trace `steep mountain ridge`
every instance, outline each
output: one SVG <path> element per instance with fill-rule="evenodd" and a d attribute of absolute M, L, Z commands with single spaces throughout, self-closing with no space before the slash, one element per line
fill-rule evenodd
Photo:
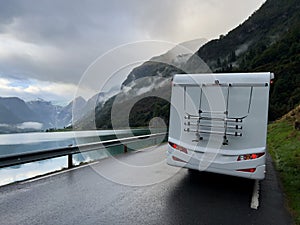
<path fill-rule="evenodd" d="M 230 32 L 225 36 L 221 36 L 219 39 L 210 41 L 196 52 L 199 57 L 207 63 L 214 72 L 258 72 L 269 71 L 275 73 L 275 83 L 272 85 L 270 93 L 270 102 L 269 119 L 272 121 L 279 118 L 300 103 L 300 68 L 299 64 L 300 58 L 300 5 L 298 0 L 268 0 L 251 16 L 242 24 Z"/>
<path fill-rule="evenodd" d="M 243 58 L 243 55 L 248 52 L 252 48 L 258 48 L 265 49 L 280 39 L 283 34 L 285 34 L 293 24 L 299 20 L 300 5 L 298 0 L 267 0 L 261 7 L 260 9 L 256 11 L 243 23 L 231 31 L 226 35 L 221 35 L 219 39 L 213 40 L 209 42 L 198 50 L 196 54 L 207 63 L 214 70 L 219 68 L 227 64 L 234 63 L 240 64 Z"/>
<path fill-rule="evenodd" d="M 205 43 L 206 43 L 206 39 L 197 39 L 190 41 L 184 42 L 177 45 L 165 53 L 161 55 L 152 57 L 152 58 L 145 62 L 141 65 L 135 68 L 131 71 L 122 85 L 122 89 L 125 86 L 129 86 L 131 82 L 140 79 L 153 76 L 170 77 L 177 73 L 186 73 L 190 69 L 186 67 L 186 63 L 196 50 Z"/>
<path fill-rule="evenodd" d="M 98 105 L 95 110 L 95 123 L 97 128 L 105 129 L 114 127 L 116 129 L 125 127 L 129 125 L 128 120 L 128 115 L 129 113 L 139 120 L 134 122 L 131 119 L 130 125 L 137 126 L 148 126 L 151 119 L 149 115 L 153 115 L 164 118 L 167 125 L 168 121 L 168 107 L 163 107 L 165 110 L 157 110 L 158 106 L 162 106 L 166 104 L 170 101 L 171 89 L 171 80 L 174 74 L 183 74 L 187 72 L 206 72 L 210 71 L 203 61 L 201 60 L 192 53 L 200 46 L 201 46 L 207 41 L 203 39 L 198 39 L 191 41 L 181 43 L 165 53 L 159 56 L 153 56 L 150 60 L 135 68 L 131 71 L 122 85 L 121 90 L 117 95 L 107 100 L 104 104 Z M 147 107 L 150 111 L 143 116 L 141 106 Z M 118 114 L 118 111 L 112 120 L 113 108 L 118 109 L 123 113 Z M 133 106 L 133 108 L 130 112 L 125 110 L 129 107 L 127 106 Z M 192 63 L 187 64 L 187 62 L 192 56 L 193 58 Z M 144 100 L 150 104 L 145 104 Z M 135 102 L 138 106 L 133 105 Z M 113 127 L 112 122 L 115 122 Z M 83 127 L 82 125 L 77 127 Z"/>
<path fill-rule="evenodd" d="M 36 118 L 37 116 L 28 106 L 22 99 L 15 97 L 10 97 L 4 98 L 0 97 L 0 102 L 3 107 L 1 110 L 1 111 L 6 109 L 10 114 L 10 123 L 14 124 L 29 121 L 36 121 Z M 4 118 L 2 118 L 2 119 L 4 123 Z M 40 122 L 39 120 L 36 122 Z"/>
<path fill-rule="evenodd" d="M 134 99 L 141 90 L 145 90 L 152 85 L 146 77 L 152 77 L 157 79 L 164 78 L 171 79 L 172 75 L 176 73 L 188 73 L 215 72 L 262 72 L 269 71 L 275 73 L 275 82 L 271 88 L 270 95 L 270 101 L 269 120 L 275 120 L 290 110 L 296 105 L 300 103 L 300 69 L 299 65 L 300 57 L 300 34 L 300 7 L 299 0 L 267 0 L 263 5 L 250 16 L 247 20 L 231 31 L 226 35 L 220 35 L 220 38 L 209 42 L 199 48 L 193 56 L 188 55 L 188 60 L 176 67 L 168 55 L 153 57 L 154 62 L 149 61 L 138 67 L 132 70 L 123 84 L 121 95 L 125 96 L 126 93 L 132 93 L 123 98 L 112 98 L 108 101 L 101 108 L 96 108 L 96 120 L 98 128 L 102 128 L 111 127 L 107 121 L 109 121 L 112 106 L 116 100 L 124 99 L 124 102 Z M 136 124 L 148 126 L 146 119 L 141 116 L 138 119 L 145 122 Z M 157 60 L 165 58 L 169 64 L 165 66 Z M 194 63 L 200 59 L 205 63 Z M 164 112 L 163 115 L 168 115 L 168 112 Z M 154 102 L 148 98 L 148 102 Z M 130 113 L 136 114 L 134 110 Z M 120 102 L 120 104 L 127 105 L 124 103 Z"/>
<path fill-rule="evenodd" d="M 86 101 L 85 99 L 80 96 L 76 98 L 72 101 L 66 106 L 61 109 L 57 114 L 57 118 L 56 120 L 60 122 L 58 123 L 65 125 L 63 126 L 68 126 L 72 125 L 73 115 L 73 114 L 77 116 L 78 116 L 85 106 L 87 102 Z"/>
<path fill-rule="evenodd" d="M 49 101 L 45 101 L 42 99 L 36 99 L 38 100 L 30 101 L 26 103 L 30 110 L 36 115 L 34 120 L 30 120 L 42 123 L 43 123 L 43 128 L 45 128 L 56 127 L 57 125 L 56 120 L 57 122 L 57 115 L 58 113 L 63 107 L 55 105 L 54 105 Z"/>

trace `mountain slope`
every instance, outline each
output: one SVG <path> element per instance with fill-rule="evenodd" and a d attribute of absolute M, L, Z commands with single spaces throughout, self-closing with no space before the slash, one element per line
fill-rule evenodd
<path fill-rule="evenodd" d="M 300 47 L 299 42 L 300 22 L 300 7 L 299 0 L 268 0 L 243 23 L 231 31 L 226 35 L 221 35 L 219 39 L 210 41 L 201 47 L 194 55 L 186 57 L 187 61 L 183 63 L 184 59 L 176 67 L 174 63 L 176 60 L 170 60 L 169 53 L 151 59 L 155 62 L 150 61 L 132 70 L 125 81 L 123 83 L 121 96 L 124 102 L 146 92 L 144 90 L 150 89 L 154 82 L 149 79 L 151 76 L 153 80 L 165 78 L 170 79 L 173 74 L 182 72 L 195 73 L 207 72 L 211 70 L 214 72 L 271 72 L 275 73 L 275 83 L 271 86 L 269 118 L 272 121 L 278 118 L 290 110 L 296 105 L 300 103 L 300 77 L 299 58 Z M 106 102 L 102 108 L 96 109 L 96 122 L 98 128 L 111 127 L 106 125 L 109 120 L 111 111 L 110 107 L 114 104 L 115 99 L 111 99 Z M 139 120 L 146 121 L 142 116 L 138 116 Z M 153 101 L 148 98 L 146 100 L 152 104 Z M 160 60 L 166 60 L 165 66 Z M 206 63 L 194 63 L 202 60 Z M 133 111 L 134 116 L 139 114 Z M 178 59 L 180 55 L 174 54 Z M 135 107 L 135 110 L 142 107 Z M 148 113 L 143 117 L 147 117 Z"/>
<path fill-rule="evenodd" d="M 105 129 L 109 129 L 113 128 L 115 129 L 131 127 L 143 127 L 148 126 L 152 118 L 157 117 L 164 119 L 166 125 L 168 124 L 169 110 L 169 105 L 167 100 L 170 99 L 170 82 L 169 85 L 164 85 L 155 89 L 150 89 L 149 91 L 142 93 L 138 95 L 131 95 L 127 98 L 122 92 L 109 99 L 102 107 L 97 107 L 95 111 L 95 120 L 97 128 Z"/>
<path fill-rule="evenodd" d="M 103 104 L 97 106 L 95 112 L 95 117 L 96 127 L 103 129 L 112 128 L 112 119 L 115 123 L 114 128 L 118 128 L 130 126 L 148 126 L 152 116 L 153 117 L 162 117 L 167 125 L 168 124 L 169 106 L 171 91 L 171 79 L 174 74 L 182 74 L 187 72 L 191 73 L 202 72 L 206 72 L 210 71 L 203 61 L 199 60 L 199 57 L 195 57 L 192 53 L 197 47 L 201 46 L 205 43 L 205 39 L 198 39 L 196 40 L 182 43 L 163 54 L 159 56 L 152 57 L 150 60 L 135 68 L 131 71 L 122 85 L 121 91 L 116 95 L 108 100 Z M 193 59 L 188 65 L 187 61 L 192 57 Z M 118 110 L 112 111 L 112 107 Z M 127 107 L 132 106 L 131 110 Z M 111 115 L 116 112 L 115 116 Z M 163 108 L 161 110 L 157 108 Z M 144 113 L 146 109 L 147 113 Z M 115 111 L 121 111 L 119 113 Z"/>
<path fill-rule="evenodd" d="M 270 97 L 270 120 L 275 120 L 293 108 L 300 103 L 300 30 L 300 23 L 297 23 L 289 29 L 289 31 L 277 42 L 260 54 L 256 55 L 250 62 L 244 64 L 246 71 L 271 71 L 275 73 L 275 82 L 271 90 Z"/>
<path fill-rule="evenodd" d="M 263 6 L 252 15 L 249 19 L 225 36 L 220 37 L 220 39 L 211 41 L 198 50 L 196 54 L 200 57 L 216 72 L 256 72 L 269 71 L 275 73 L 275 82 L 271 89 L 269 117 L 271 121 L 276 119 L 286 113 L 300 103 L 300 68 L 299 64 L 300 56 L 300 38 L 299 34 L 300 28 L 300 5 L 298 0 L 268 0 Z"/>
<path fill-rule="evenodd" d="M 241 56 L 252 48 L 259 48 L 264 49 L 277 41 L 295 22 L 299 21 L 299 0 L 267 0 L 259 10 L 258 10 L 243 23 L 231 31 L 225 36 L 221 35 L 220 39 L 214 40 L 211 41 L 198 50 L 197 55 L 205 61 L 213 69 L 219 68 L 222 65 L 217 65 L 219 64 L 239 62 L 235 56 Z"/>
<path fill-rule="evenodd" d="M 21 123 L 22 121 L 21 119 L 16 116 L 13 112 L 6 108 L 7 107 L 0 102 L 0 124 L 14 124 Z"/>
<path fill-rule="evenodd" d="M 60 106 L 54 105 L 50 102 L 49 101 L 45 101 L 42 99 L 38 99 L 34 101 L 27 102 L 27 104 L 31 111 L 35 113 L 36 116 L 34 121 L 36 121 L 42 123 L 43 123 L 43 128 L 47 128 L 60 126 L 59 122 L 57 120 L 57 116 L 58 112 L 63 108 Z"/>
<path fill-rule="evenodd" d="M 78 97 L 72 101 L 66 106 L 61 109 L 57 114 L 57 116 L 56 120 L 59 124 L 64 126 L 68 126 L 72 124 L 73 116 L 73 115 L 79 117 L 80 114 L 81 116 L 81 112 L 87 103 L 84 98 L 80 97 Z M 74 118 L 75 120 L 78 118 Z"/>
<path fill-rule="evenodd" d="M 7 98 L 0 97 L 0 104 L 4 107 L 0 110 L 6 110 L 3 108 L 6 108 L 10 113 L 11 114 L 6 116 L 7 119 L 9 119 L 5 122 L 5 120 L 3 117 L 2 120 L 3 122 L 10 124 L 15 124 L 28 121 L 35 121 L 40 122 L 39 120 L 37 121 L 36 118 L 37 116 L 34 111 L 31 110 L 28 106 L 22 99 L 15 97 L 5 97 Z"/>
<path fill-rule="evenodd" d="M 52 102 L 45 101 L 41 99 L 36 100 L 27 102 L 19 98 L 15 97 L 0 97 L 0 133 L 6 133 L 23 132 L 39 130 L 51 128 L 62 128 L 68 125 L 72 122 L 72 109 L 78 117 L 81 113 L 86 103 L 84 99 L 80 97 L 71 102 L 68 106 L 64 107 L 52 104 Z"/>
<path fill-rule="evenodd" d="M 186 67 L 186 63 L 196 50 L 207 41 L 204 39 L 197 39 L 190 41 L 184 42 L 176 46 L 165 53 L 159 56 L 152 57 L 150 60 L 135 68 L 131 71 L 127 77 L 127 79 L 123 82 L 122 87 L 130 85 L 131 82 L 146 77 L 154 76 L 169 77 L 177 73 L 183 73 L 190 72 L 188 67 Z"/>

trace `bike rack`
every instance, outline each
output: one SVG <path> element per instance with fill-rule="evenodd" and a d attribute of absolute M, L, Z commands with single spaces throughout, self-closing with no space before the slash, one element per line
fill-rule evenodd
<path fill-rule="evenodd" d="M 187 132 L 195 133 L 197 139 L 192 141 L 199 142 L 204 139 L 203 134 L 214 135 L 223 135 L 223 145 L 228 145 L 228 136 L 242 137 L 242 132 L 241 132 L 243 128 L 242 124 L 245 118 L 249 115 L 251 102 L 252 101 L 253 87 L 265 87 L 269 85 L 267 83 L 263 84 L 259 83 L 236 83 L 222 84 L 216 79 L 215 83 L 199 85 L 201 91 L 200 96 L 200 102 L 198 115 L 193 115 L 186 113 L 184 125 L 185 125 L 184 131 Z M 247 87 L 251 88 L 250 93 L 249 99 L 248 114 L 242 117 L 236 118 L 228 117 L 228 108 L 230 89 L 232 87 Z M 227 87 L 226 107 L 225 111 L 202 111 L 202 97 L 203 87 L 214 87 L 216 86 L 223 87 Z M 211 124 L 205 124 L 204 122 L 208 123 L 210 120 Z M 214 122 L 220 122 L 217 126 Z"/>

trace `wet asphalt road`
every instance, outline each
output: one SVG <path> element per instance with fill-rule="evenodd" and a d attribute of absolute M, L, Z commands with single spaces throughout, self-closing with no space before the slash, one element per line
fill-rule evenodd
<path fill-rule="evenodd" d="M 10 185 L 0 188 L 0 225 L 6 225 L 10 224 L 17 225 L 68 224 L 72 225 L 79 224 L 196 224 L 204 225 L 209 224 L 215 225 L 220 224 L 240 225 L 244 224 L 283 225 L 292 224 L 290 216 L 284 206 L 283 195 L 279 186 L 273 167 L 268 159 L 266 179 L 260 183 L 260 205 L 258 210 L 251 209 L 250 205 L 253 189 L 254 181 L 245 179 L 215 174 L 191 172 L 185 169 L 178 170 L 174 167 L 166 166 L 164 161 L 166 144 L 158 148 L 117 156 L 118 161 L 122 164 L 115 163 L 112 158 L 103 160 L 95 164 L 41 179 Z M 151 185 L 138 187 L 119 184 L 123 183 L 139 185 L 155 183 Z M 156 166 L 148 171 L 144 170 L 147 165 L 151 165 L 156 161 Z"/>

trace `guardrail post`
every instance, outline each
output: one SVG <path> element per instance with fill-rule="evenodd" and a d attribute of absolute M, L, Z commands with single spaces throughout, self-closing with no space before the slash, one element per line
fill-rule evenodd
<path fill-rule="evenodd" d="M 126 145 L 123 145 L 124 149 L 124 153 L 127 153 L 128 152 L 127 147 Z"/>
<path fill-rule="evenodd" d="M 68 167 L 69 169 L 73 167 L 73 156 L 74 155 L 70 154 L 68 156 Z"/>

